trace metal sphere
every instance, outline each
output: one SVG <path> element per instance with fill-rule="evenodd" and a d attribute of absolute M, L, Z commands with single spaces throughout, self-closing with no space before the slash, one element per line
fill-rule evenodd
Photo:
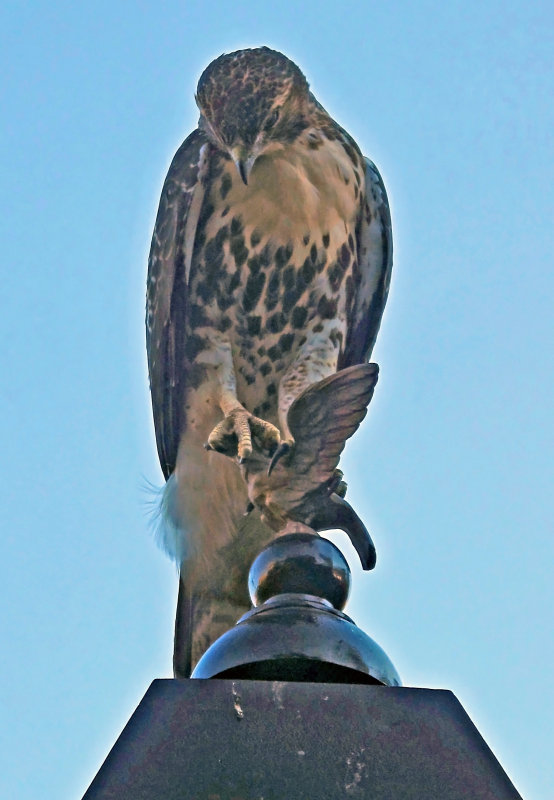
<path fill-rule="evenodd" d="M 345 607 L 350 587 L 350 569 L 343 555 L 333 543 L 317 535 L 309 533 L 293 533 L 279 537 L 268 544 L 257 557 L 252 565 L 249 575 L 249 590 L 253 605 L 258 606 L 270 598 L 287 593 L 299 593 L 327 600 L 333 607 L 340 610 Z"/>

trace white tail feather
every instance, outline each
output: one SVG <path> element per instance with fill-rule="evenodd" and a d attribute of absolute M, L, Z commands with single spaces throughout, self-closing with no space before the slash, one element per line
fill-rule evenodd
<path fill-rule="evenodd" d="M 160 492 L 161 496 L 156 508 L 153 522 L 155 539 L 159 547 L 179 566 L 191 555 L 191 541 L 190 536 L 180 523 L 177 507 L 178 489 L 176 477 L 172 474 Z"/>

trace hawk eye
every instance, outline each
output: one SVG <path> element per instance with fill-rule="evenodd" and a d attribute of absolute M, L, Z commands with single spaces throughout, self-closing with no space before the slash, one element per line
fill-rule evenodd
<path fill-rule="evenodd" d="M 265 130 L 270 130 L 276 124 L 279 119 L 280 115 L 280 110 L 277 108 L 272 111 L 272 112 L 267 119 L 265 125 Z"/>

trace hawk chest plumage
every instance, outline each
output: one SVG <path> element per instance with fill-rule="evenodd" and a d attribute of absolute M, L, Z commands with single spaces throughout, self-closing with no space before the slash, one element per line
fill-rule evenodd
<path fill-rule="evenodd" d="M 208 188 L 200 217 L 190 272 L 187 346 L 189 359 L 198 373 L 217 358 L 217 348 L 231 346 L 239 397 L 247 409 L 277 424 L 277 400 L 279 380 L 296 365 L 301 370 L 314 369 L 314 380 L 319 379 L 318 352 L 326 364 L 319 365 L 324 372 L 334 371 L 346 333 L 346 317 L 356 278 L 357 262 L 356 231 L 360 218 L 364 176 L 360 159 L 353 161 L 341 142 L 309 131 L 287 147 L 277 146 L 258 159 L 247 186 L 242 183 L 232 161 L 217 152 L 211 153 L 206 179 Z M 189 417 L 199 402 L 192 393 L 187 410 Z M 205 423 L 209 432 L 212 416 L 208 408 Z M 209 380 L 205 372 L 198 380 Z"/>

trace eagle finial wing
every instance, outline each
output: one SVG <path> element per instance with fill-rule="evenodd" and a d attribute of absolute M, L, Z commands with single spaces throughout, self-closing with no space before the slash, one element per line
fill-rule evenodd
<path fill-rule="evenodd" d="M 379 368 L 377 364 L 367 363 L 346 368 L 308 387 L 293 403 L 288 414 L 289 427 L 295 438 L 295 448 L 288 468 L 294 476 L 294 490 L 305 494 L 320 487 L 333 477 L 346 442 L 355 432 L 364 418 L 378 379 Z"/>

